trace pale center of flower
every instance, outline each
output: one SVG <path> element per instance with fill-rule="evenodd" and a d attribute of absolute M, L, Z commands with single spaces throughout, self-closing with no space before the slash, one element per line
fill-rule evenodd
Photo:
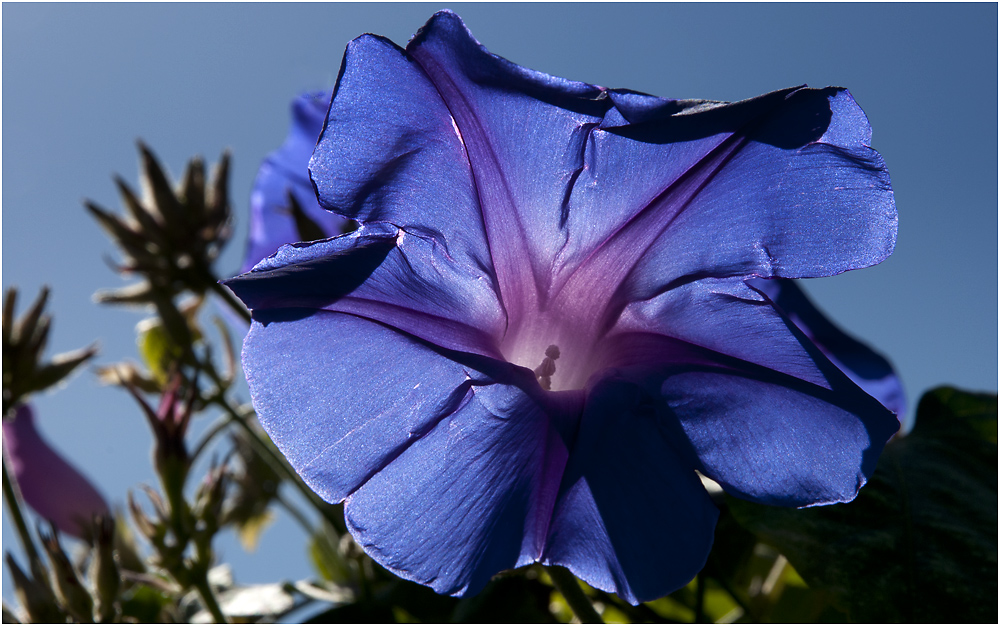
<path fill-rule="evenodd" d="M 588 333 L 568 326 L 564 320 L 553 320 L 543 313 L 515 332 L 508 335 L 500 348 L 508 361 L 532 370 L 537 378 L 540 385 L 544 390 L 557 391 L 583 388 L 595 368 L 593 349 L 595 342 L 587 337 Z"/>

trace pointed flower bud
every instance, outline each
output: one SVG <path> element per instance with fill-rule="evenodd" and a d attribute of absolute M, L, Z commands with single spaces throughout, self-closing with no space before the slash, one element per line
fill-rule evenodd
<path fill-rule="evenodd" d="M 208 535 L 213 534 L 219 527 L 219 520 L 221 516 L 223 504 L 230 480 L 229 471 L 226 462 L 219 466 L 213 462 L 212 466 L 199 487 L 195 497 L 193 512 L 197 519 L 201 520 Z"/>
<path fill-rule="evenodd" d="M 160 520 L 154 520 L 149 518 L 135 499 L 134 495 L 130 492 L 128 496 L 128 504 L 130 512 L 137 528 L 142 535 L 148 540 L 156 546 L 162 539 L 165 534 L 165 528 Z"/>
<path fill-rule="evenodd" d="M 94 602 L 94 620 L 103 623 L 112 621 L 117 612 L 116 604 L 121 585 L 121 581 L 118 564 L 115 555 L 115 521 L 113 517 L 103 516 L 95 520 L 95 550 L 90 565 L 90 579 L 93 586 Z"/>
<path fill-rule="evenodd" d="M 16 409 L 15 419 L 3 421 L 3 443 L 10 468 L 19 486 L 24 501 L 40 516 L 49 521 L 62 532 L 80 538 L 88 538 L 92 516 L 109 514 L 108 504 L 91 482 L 69 463 L 43 439 L 35 426 L 33 413 L 29 405 L 19 405 Z"/>
<path fill-rule="evenodd" d="M 93 609 L 93 601 L 85 587 L 81 583 L 75 569 L 62 548 L 58 535 L 58 530 L 53 525 L 51 536 L 39 528 L 39 536 L 52 566 L 54 588 L 60 604 L 78 621 L 90 621 Z"/>
<path fill-rule="evenodd" d="M 183 487 L 183 480 L 190 462 L 186 446 L 185 437 L 192 413 L 197 387 L 193 382 L 184 397 L 180 396 L 183 379 L 176 373 L 170 381 L 155 412 L 133 386 L 126 381 L 122 383 L 139 404 L 154 434 L 154 464 L 165 485 L 172 485 L 179 489 Z"/>
<path fill-rule="evenodd" d="M 65 622 L 65 615 L 56 604 L 52 592 L 44 583 L 35 580 L 22 570 L 8 551 L 5 555 L 5 562 L 12 577 L 15 593 L 27 620 L 34 623 L 60 623 Z"/>

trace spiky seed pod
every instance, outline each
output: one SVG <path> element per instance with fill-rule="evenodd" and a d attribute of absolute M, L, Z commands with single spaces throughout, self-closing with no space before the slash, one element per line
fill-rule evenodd
<path fill-rule="evenodd" d="M 218 281 L 210 267 L 231 235 L 231 213 L 228 198 L 229 153 L 223 153 L 210 181 L 206 181 L 204 161 L 198 156 L 189 161 L 183 178 L 175 189 L 152 151 L 140 141 L 139 146 L 141 170 L 140 180 L 141 198 L 119 177 L 114 178 L 127 213 L 117 216 L 88 200 L 83 204 L 115 242 L 123 255 L 118 271 L 124 275 L 142 274 L 143 282 L 122 289 L 100 292 L 94 297 L 101 302 L 132 304 L 155 304 L 158 308 L 186 289 L 201 295 Z"/>
<path fill-rule="evenodd" d="M 18 404 L 26 400 L 28 395 L 54 386 L 67 377 L 80 365 L 94 356 L 97 351 L 96 345 L 56 355 L 47 363 L 41 360 L 46 346 L 51 326 L 51 317 L 43 313 L 49 294 L 49 288 L 43 286 L 36 300 L 21 318 L 15 319 L 17 288 L 10 287 L 4 296 L 2 327 L 2 355 L 3 415 L 7 416 L 9 411 Z"/>

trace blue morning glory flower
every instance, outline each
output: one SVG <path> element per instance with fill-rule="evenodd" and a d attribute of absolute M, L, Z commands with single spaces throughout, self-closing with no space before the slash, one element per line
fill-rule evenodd
<path fill-rule="evenodd" d="M 251 210 L 246 255 L 241 271 L 248 271 L 263 258 L 274 253 L 282 244 L 324 238 L 340 234 L 346 219 L 320 208 L 308 174 L 307 165 L 323 126 L 331 97 L 330 92 L 317 92 L 300 95 L 292 103 L 292 125 L 288 135 L 281 147 L 268 155 L 262 164 L 255 179 L 251 195 Z M 293 196 L 298 207 L 293 206 L 288 194 Z M 295 209 L 303 212 L 296 216 Z"/>
<path fill-rule="evenodd" d="M 535 563 L 563 565 L 588 583 L 634 603 L 663 595 L 687 583 L 706 562 L 718 513 L 696 472 L 712 478 L 732 495 L 771 505 L 806 506 L 851 500 L 872 472 L 882 447 L 899 426 L 893 414 L 852 382 L 749 280 L 825 276 L 881 262 L 894 248 L 897 219 L 889 178 L 880 156 L 871 147 L 868 120 L 845 89 L 789 88 L 737 103 L 673 100 L 560 79 L 514 65 L 482 48 L 455 14 L 441 11 L 404 48 L 369 34 L 350 42 L 310 171 L 323 207 L 362 223 L 357 231 L 330 240 L 286 246 L 228 284 L 254 313 L 242 358 L 255 407 L 266 430 L 308 484 L 328 502 L 344 501 L 349 531 L 373 558 L 396 574 L 450 594 L 475 593 L 499 570 Z"/>

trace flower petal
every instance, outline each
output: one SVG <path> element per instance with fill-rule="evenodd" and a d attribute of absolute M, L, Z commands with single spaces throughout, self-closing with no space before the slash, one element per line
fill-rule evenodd
<path fill-rule="evenodd" d="M 488 267 L 490 259 L 474 185 L 464 148 L 450 113 L 433 83 L 402 49 L 382 37 L 366 35 L 353 40 L 347 47 L 325 128 L 308 167 L 322 206 L 363 222 L 389 221 L 410 232 L 437 239 L 450 255 L 481 267 Z"/>
<path fill-rule="evenodd" d="M 901 381 L 888 360 L 864 344 L 844 332 L 818 310 L 812 302 L 793 280 L 785 279 L 773 280 L 753 279 L 748 284 L 765 294 L 830 360 L 854 382 L 902 419 L 906 413 L 906 400 Z"/>
<path fill-rule="evenodd" d="M 647 332 L 660 334 L 771 369 L 826 388 L 831 386 L 817 360 L 824 360 L 806 339 L 792 330 L 794 326 L 773 307 L 767 298 L 745 284 L 741 278 L 716 279 L 706 278 L 670 290 L 650 300 L 633 303 L 624 309 L 608 340 L 614 343 L 614 334 L 624 332 Z"/>
<path fill-rule="evenodd" d="M 428 348 L 424 343 L 378 324 L 348 314 L 298 309 L 257 310 L 243 349 L 243 365 L 261 424 L 306 483 L 327 501 L 338 503 L 460 406 L 471 386 L 468 368 Z"/>
<path fill-rule="evenodd" d="M 629 381 L 611 376 L 603 379 L 590 389 L 578 437 L 571 453 L 555 509 L 544 563 L 563 565 L 591 585 L 616 594 L 633 604 L 661 597 L 687 584 L 703 567 L 711 547 L 718 512 L 693 469 L 685 449 L 672 443 L 678 434 L 665 430 L 654 398 Z"/>
<path fill-rule="evenodd" d="M 566 278 L 557 302 L 599 298 L 609 301 L 612 291 L 621 303 L 651 297 L 671 287 L 704 277 L 753 276 L 825 276 L 878 263 L 890 254 L 895 244 L 897 219 L 890 182 L 881 157 L 865 143 L 871 134 L 866 118 L 845 89 L 791 89 L 738 103 L 695 106 L 662 120 L 594 132 L 586 169 L 577 182 L 578 197 L 571 198 L 571 213 L 615 215 L 621 224 L 588 251 L 589 244 L 579 246 L 578 256 L 586 255 Z"/>
<path fill-rule="evenodd" d="M 667 408 L 665 412 L 691 443 L 692 458 L 701 472 L 720 483 L 728 492 L 754 501 L 781 506 L 805 506 L 850 501 L 872 473 L 881 450 L 900 425 L 893 415 L 820 355 L 815 360 L 830 388 L 826 388 L 767 368 L 660 335 L 633 333 L 616 337 L 619 361 L 631 364 L 620 369 L 623 376 L 641 385 L 651 396 L 661 397 Z"/>
<path fill-rule="evenodd" d="M 566 201 L 584 164 L 580 161 L 590 133 L 599 123 L 611 104 L 602 88 L 530 71 L 492 54 L 477 42 L 455 13 L 442 11 L 433 16 L 406 48 L 434 84 L 451 114 L 466 150 L 503 299 L 513 324 L 531 309 L 537 297 L 544 298 L 549 289 L 556 255 L 566 242 Z"/>
<path fill-rule="evenodd" d="M 503 313 L 489 277 L 471 268 L 455 263 L 435 240 L 405 232 L 390 224 L 376 223 L 363 226 L 353 233 L 316 243 L 282 247 L 277 254 L 261 263 L 251 272 L 225 282 L 253 310 L 295 307 L 347 312 L 383 323 L 449 349 L 499 357 L 495 347 L 504 327 Z"/>
<path fill-rule="evenodd" d="M 432 586 L 437 592 L 458 595 L 479 592 L 496 572 L 531 563 L 539 558 L 566 455 L 565 446 L 540 407 L 518 388 L 504 384 L 468 385 L 463 404 L 435 426 L 347 499 L 345 514 L 350 531 L 371 557 L 399 576 Z"/>
<path fill-rule="evenodd" d="M 746 133 L 747 143 L 730 158 L 675 220 L 642 263 L 650 271 L 665 261 L 673 265 L 673 278 L 703 274 L 707 269 L 723 275 L 745 274 L 791 277 L 826 276 L 879 263 L 891 254 L 896 241 L 897 217 L 889 176 L 881 156 L 867 145 L 871 131 L 866 118 L 846 89 L 796 90 L 770 115 Z M 788 138 L 789 130 L 823 132 L 807 144 L 798 143 L 809 134 Z M 826 125 L 815 121 L 830 116 Z"/>
<path fill-rule="evenodd" d="M 257 262 L 276 251 L 283 244 L 312 238 L 300 233 L 289 207 L 288 193 L 292 193 L 307 217 L 329 236 L 339 234 L 345 222 L 344 218 L 321 208 L 317 201 L 315 192 L 308 176 L 308 163 L 321 131 L 332 95 L 328 92 L 307 94 L 297 98 L 292 104 L 293 124 L 285 141 L 280 148 L 266 157 L 257 174 L 251 195 L 251 212 L 246 256 L 241 272 L 249 271 Z"/>

